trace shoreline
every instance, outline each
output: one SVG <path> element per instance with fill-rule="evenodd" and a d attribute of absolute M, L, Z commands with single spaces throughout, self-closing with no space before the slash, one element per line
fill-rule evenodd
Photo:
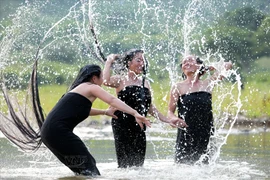
<path fill-rule="evenodd" d="M 243 131 L 249 131 L 254 129 L 255 128 L 265 129 L 270 129 L 270 117 L 266 116 L 264 116 L 256 118 L 249 118 L 243 115 L 239 114 L 232 128 L 235 129 L 240 129 Z M 80 127 L 84 126 L 85 127 L 95 127 L 99 128 L 103 126 L 110 126 L 111 124 L 111 120 L 109 117 L 108 119 L 106 118 L 98 120 L 93 119 L 89 118 L 89 119 L 79 125 Z M 233 117 L 229 117 L 227 120 L 226 125 L 229 125 L 224 128 L 224 129 L 228 129 L 230 125 L 230 124 L 233 120 Z"/>
<path fill-rule="evenodd" d="M 239 127 L 244 128 L 250 128 L 248 129 L 257 127 L 260 128 L 266 128 L 264 129 L 270 128 L 270 117 L 265 116 L 254 118 L 249 118 L 245 116 L 240 114 L 237 119 L 233 127 L 235 128 Z"/>

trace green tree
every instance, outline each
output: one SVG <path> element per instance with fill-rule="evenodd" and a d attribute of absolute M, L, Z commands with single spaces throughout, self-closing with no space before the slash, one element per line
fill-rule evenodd
<path fill-rule="evenodd" d="M 216 26 L 206 31 L 207 40 L 206 45 L 206 51 L 218 51 L 222 53 L 223 57 L 230 60 L 234 61 L 238 66 L 244 69 L 248 69 L 255 59 L 259 57 L 256 49 L 258 46 L 258 30 L 259 32 L 266 16 L 259 11 L 253 8 L 249 7 L 245 7 L 225 14 Z"/>
<path fill-rule="evenodd" d="M 258 29 L 255 34 L 256 43 L 256 47 L 254 49 L 254 53 L 257 57 L 270 56 L 270 52 L 269 48 L 270 42 L 270 17 L 266 17 L 262 22 L 261 25 Z"/>

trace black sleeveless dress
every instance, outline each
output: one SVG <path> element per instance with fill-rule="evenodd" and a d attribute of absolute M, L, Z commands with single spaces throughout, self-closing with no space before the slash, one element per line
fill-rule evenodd
<path fill-rule="evenodd" d="M 213 132 L 213 125 L 212 102 L 212 95 L 207 92 L 201 91 L 199 92 L 195 92 L 188 94 L 183 95 L 179 97 L 178 104 L 178 116 L 184 120 L 189 127 L 186 128 L 186 130 L 178 129 L 176 144 L 175 162 L 179 163 L 183 163 L 192 164 L 199 160 L 200 157 L 207 152 L 207 146 L 209 142 L 210 137 Z M 203 162 L 207 163 L 208 159 L 205 159 Z"/>
<path fill-rule="evenodd" d="M 73 133 L 73 128 L 88 117 L 91 109 L 92 103 L 85 97 L 79 94 L 70 92 L 64 95 L 55 106 L 48 115 L 42 127 L 41 131 L 41 135 L 42 141 L 53 153 L 60 161 L 68 167 L 76 174 L 93 176 L 94 175 L 100 175 L 100 173 L 96 166 L 96 161 L 89 152 L 87 148 L 80 138 Z"/>
<path fill-rule="evenodd" d="M 115 142 L 115 146 L 118 165 L 119 168 L 125 168 L 133 166 L 142 166 L 144 162 L 146 149 L 146 136 L 144 130 L 146 129 L 145 125 L 143 131 L 137 123 L 134 116 L 124 113 L 120 111 L 116 111 L 115 114 L 119 119 L 112 119 L 112 126 Z M 148 88 L 133 85 L 126 87 L 118 93 L 118 98 L 125 102 L 125 103 L 139 112 L 142 115 L 146 116 L 150 106 L 151 102 L 151 97 L 150 92 Z"/>

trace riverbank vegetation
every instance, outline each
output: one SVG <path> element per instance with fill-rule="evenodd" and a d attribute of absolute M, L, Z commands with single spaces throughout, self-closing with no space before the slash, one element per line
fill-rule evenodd
<path fill-rule="evenodd" d="M 141 48 L 145 50 L 145 54 L 150 66 L 149 77 L 152 81 L 153 95 L 154 104 L 166 115 L 169 93 L 171 84 L 180 77 L 179 64 L 184 51 L 188 50 L 192 53 L 197 55 L 207 63 L 223 60 L 229 60 L 233 62 L 234 68 L 241 77 L 242 86 L 240 91 L 232 90 L 233 97 L 237 97 L 240 92 L 241 105 L 241 113 L 250 118 L 265 116 L 270 117 L 270 82 L 269 78 L 270 66 L 270 23 L 269 6 L 267 2 L 255 1 L 249 2 L 231 1 L 227 5 L 213 1 L 207 4 L 202 2 L 195 4 L 191 1 L 149 1 L 142 3 L 135 1 L 95 1 L 92 8 L 93 12 L 88 12 L 87 5 L 78 3 L 75 7 L 73 0 L 46 2 L 41 1 L 3 0 L 0 9 L 0 68 L 2 79 L 9 91 L 18 93 L 19 101 L 23 102 L 24 96 L 27 92 L 28 83 L 34 60 L 39 58 L 38 71 L 38 81 L 40 89 L 41 103 L 47 114 L 66 90 L 81 66 L 92 63 L 103 65 L 100 59 L 100 54 L 96 53 L 99 46 L 105 56 L 111 53 L 121 53 L 131 48 Z M 219 101 L 221 90 L 217 89 L 214 93 L 213 100 L 214 105 Z M 220 111 L 226 109 L 231 100 L 227 97 L 222 105 Z M 99 108 L 107 108 L 107 104 L 97 101 L 93 106 Z M 5 8 L 8 4 L 12 7 L 12 3 L 17 4 L 13 14 L 9 14 L 12 8 Z M 99 42 L 95 44 L 91 30 L 95 30 Z M 1 95 L 1 112 L 6 109 L 4 101 Z M 232 86 L 233 80 L 225 82 L 224 86 Z M 115 93 L 111 88 L 103 87 L 113 94 Z M 93 19 L 89 21 L 89 13 Z"/>
<path fill-rule="evenodd" d="M 270 91 L 269 87 L 270 81 L 268 78 L 270 74 L 264 73 L 258 73 L 252 78 L 246 82 L 244 87 L 239 93 L 236 86 L 231 94 L 226 98 L 222 99 L 224 102 L 221 106 L 221 110 L 226 110 L 231 102 L 232 102 L 230 98 L 234 98 L 233 101 L 237 101 L 238 96 L 240 92 L 240 100 L 241 104 L 240 113 L 249 119 L 264 117 L 270 117 Z M 39 88 L 41 103 L 45 113 L 47 114 L 53 107 L 57 102 L 62 95 L 67 91 L 68 85 L 66 84 L 57 85 L 56 83 L 51 85 L 39 85 Z M 162 113 L 167 114 L 167 109 L 169 96 L 170 86 L 170 80 L 167 78 L 160 81 L 156 78 L 152 84 L 151 84 L 153 92 L 153 102 Z M 225 91 L 217 88 L 213 94 L 213 109 L 215 110 L 217 104 L 220 103 L 221 93 L 230 93 Z M 20 102 L 24 102 L 25 96 L 28 90 L 24 89 L 15 91 Z M 107 109 L 108 105 L 97 99 L 93 105 L 94 108 Z M 226 82 L 222 87 L 228 89 L 232 88 L 234 86 L 231 82 Z M 115 95 L 114 89 L 103 87 L 112 94 Z M 104 117 L 95 117 L 95 119 L 104 119 Z M 261 81 L 265 78 L 268 81 Z M 257 76 L 261 77 L 258 80 Z M 2 99 L 1 102 L 5 102 Z M 4 107 L 2 106 L 2 112 Z"/>

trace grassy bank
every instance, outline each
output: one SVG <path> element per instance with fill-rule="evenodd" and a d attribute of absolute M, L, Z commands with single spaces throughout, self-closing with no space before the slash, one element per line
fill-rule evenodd
<path fill-rule="evenodd" d="M 264 83 L 260 83 L 254 81 L 245 83 L 245 89 L 241 90 L 241 94 L 240 98 L 242 105 L 241 112 L 250 118 L 265 116 L 270 117 L 270 91 L 269 87 Z M 66 90 L 67 86 L 58 86 L 44 86 L 40 87 L 41 100 L 43 108 L 44 108 L 45 112 L 51 111 L 50 110 Z M 169 97 L 169 93 L 170 89 L 169 81 L 165 82 L 153 83 L 152 85 L 153 97 L 153 101 L 156 106 L 161 112 L 165 114 L 167 113 L 167 109 Z M 234 90 L 232 90 L 233 95 L 223 99 L 225 99 L 221 106 L 221 109 L 225 110 L 233 100 L 230 98 L 234 98 L 233 101 L 237 99 L 238 93 L 236 87 L 234 87 Z M 217 88 L 213 94 L 213 104 L 219 103 L 220 99 L 220 95 L 229 92 L 222 92 Z M 96 100 L 93 105 L 93 107 L 103 109 L 108 107 L 108 105 L 99 100 Z M 108 91 L 114 95 L 115 95 L 114 89 L 103 87 Z M 232 85 L 230 83 L 230 87 L 224 89 L 226 90 L 230 89 Z"/>
<path fill-rule="evenodd" d="M 249 118 L 254 118 L 259 117 L 266 116 L 270 117 L 270 91 L 269 86 L 265 83 L 253 81 L 245 83 L 245 88 L 241 90 L 241 94 L 240 98 L 242 106 L 240 111 L 244 114 Z M 216 88 L 213 94 L 213 106 L 214 110 L 221 111 L 226 111 L 232 102 L 237 100 L 238 94 L 237 88 L 232 86 L 232 84 L 228 84 Z M 68 86 L 62 85 L 45 85 L 39 87 L 40 97 L 41 103 L 45 113 L 47 114 L 52 108 L 56 103 L 61 96 L 66 92 Z M 168 105 L 170 86 L 169 81 L 159 82 L 160 83 L 154 82 L 152 85 L 153 97 L 153 101 L 156 106 L 162 113 L 166 114 Z M 100 100 L 96 100 L 93 105 L 94 108 L 105 109 L 109 106 Z M 20 91 L 16 93 L 18 98 L 21 103 L 24 103 L 24 99 L 27 91 Z M 5 112 L 7 108 L 4 102 L 3 97 L 1 97 L 1 112 Z M 116 94 L 113 88 L 104 87 L 107 91 L 114 95 Z M 104 117 L 95 117 L 95 119 L 104 119 Z M 214 109 L 218 107 L 219 105 L 221 109 Z M 227 97 L 224 98 L 222 97 L 227 94 Z M 220 101 L 222 98 L 222 104 Z"/>
<path fill-rule="evenodd" d="M 241 100 L 243 105 L 242 108 L 242 112 L 251 118 L 257 117 L 266 116 L 270 117 L 270 91 L 269 84 L 265 83 L 252 82 L 248 82 L 245 86 L 245 88 L 242 92 Z"/>

